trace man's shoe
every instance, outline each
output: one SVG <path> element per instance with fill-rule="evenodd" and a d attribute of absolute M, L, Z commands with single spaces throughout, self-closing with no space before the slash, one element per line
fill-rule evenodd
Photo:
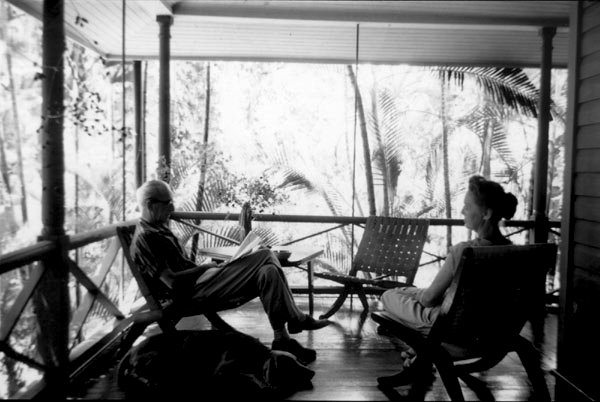
<path fill-rule="evenodd" d="M 312 349 L 304 347 L 294 339 L 290 338 L 286 338 L 284 339 L 274 340 L 272 343 L 272 350 L 276 350 L 288 352 L 292 354 L 303 364 L 308 364 L 316 360 L 316 351 Z"/>
<path fill-rule="evenodd" d="M 288 322 L 288 332 L 291 334 L 296 334 L 302 331 L 307 331 L 320 329 L 325 327 L 332 323 L 326 319 L 321 319 L 317 320 L 310 316 L 306 316 L 305 320 L 301 321 L 292 321 Z"/>

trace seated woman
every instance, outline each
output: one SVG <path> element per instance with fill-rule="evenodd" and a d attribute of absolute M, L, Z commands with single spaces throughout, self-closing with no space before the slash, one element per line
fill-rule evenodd
<path fill-rule="evenodd" d="M 260 249 L 228 264 L 209 263 L 198 265 L 187 257 L 177 238 L 169 228 L 170 213 L 174 211 L 173 194 L 168 184 L 159 180 L 148 180 L 137 191 L 137 198 L 141 211 L 141 216 L 135 230 L 130 251 L 132 259 L 140 266 L 151 270 L 150 275 L 160 279 L 166 286 L 173 298 L 184 297 L 191 303 L 211 306 L 216 311 L 237 307 L 259 296 L 274 333 L 272 349 L 291 353 L 304 363 L 310 363 L 316 359 L 316 351 L 302 346 L 289 335 L 306 330 L 314 330 L 322 328 L 330 324 L 329 320 L 316 320 L 298 309 L 279 261 L 270 249 Z"/>
<path fill-rule="evenodd" d="M 403 325 L 414 328 L 424 334 L 428 334 L 437 317 L 446 291 L 449 287 L 458 266 L 460 256 L 464 248 L 472 246 L 505 245 L 512 243 L 499 230 L 499 223 L 502 218 L 509 219 L 513 217 L 517 206 L 517 198 L 511 193 L 505 192 L 501 185 L 493 181 L 487 180 L 481 176 L 473 176 L 469 180 L 462 210 L 465 226 L 476 233 L 478 237 L 473 240 L 462 242 L 450 248 L 444 263 L 428 288 L 402 287 L 388 290 L 382 294 L 381 299 L 384 310 Z M 422 373 L 425 369 L 429 370 L 430 366 L 429 361 L 419 365 L 418 356 L 414 356 L 414 351 L 410 350 L 404 364 L 405 368 L 393 381 L 393 387 L 413 382 L 415 378 L 415 373 Z"/>

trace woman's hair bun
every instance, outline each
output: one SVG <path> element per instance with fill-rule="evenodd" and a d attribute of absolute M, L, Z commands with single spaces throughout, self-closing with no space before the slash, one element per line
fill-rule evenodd
<path fill-rule="evenodd" d="M 468 188 L 475 196 L 476 203 L 487 208 L 493 209 L 493 219 L 498 222 L 501 218 L 510 219 L 514 216 L 517 207 L 518 201 L 514 194 L 505 191 L 503 187 L 497 182 L 485 179 L 483 176 L 476 175 L 469 178 Z"/>
<path fill-rule="evenodd" d="M 502 216 L 505 219 L 510 219 L 514 216 L 517 207 L 518 201 L 515 195 L 510 192 L 506 192 L 504 195 L 504 203 L 503 201 L 504 208 Z"/>

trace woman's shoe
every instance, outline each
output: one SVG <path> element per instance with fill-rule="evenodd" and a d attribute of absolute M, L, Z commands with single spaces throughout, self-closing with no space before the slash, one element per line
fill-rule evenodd
<path fill-rule="evenodd" d="M 402 371 L 394 375 L 378 377 L 377 380 L 379 386 L 390 388 L 392 388 L 412 384 L 418 380 L 425 382 L 427 382 L 435 379 L 435 375 L 433 369 L 433 365 L 423 364 L 413 365 L 404 367 Z"/>
<path fill-rule="evenodd" d="M 413 367 L 405 367 L 402 371 L 396 374 L 390 376 L 386 376 L 378 377 L 377 381 L 380 386 L 391 388 L 406 385 L 411 384 L 415 381 L 416 377 L 415 371 Z"/>

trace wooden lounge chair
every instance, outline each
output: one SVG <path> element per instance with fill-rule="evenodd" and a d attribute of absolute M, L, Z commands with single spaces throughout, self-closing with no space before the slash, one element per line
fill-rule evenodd
<path fill-rule="evenodd" d="M 203 314 L 211 323 L 215 328 L 226 330 L 235 330 L 219 316 L 216 311 L 208 310 L 196 310 L 188 308 L 185 300 L 175 300 L 169 296 L 168 289 L 160 280 L 149 275 L 147 270 L 137 266 L 130 255 L 130 247 L 135 229 L 134 225 L 129 226 L 121 226 L 117 227 L 117 234 L 121 244 L 125 258 L 138 285 L 140 291 L 146 302 L 146 307 L 136 314 L 138 314 L 140 323 L 145 324 L 156 321 L 163 332 L 174 331 L 176 325 L 183 317 Z M 140 325 L 137 330 L 139 331 L 144 325 Z"/>
<path fill-rule="evenodd" d="M 497 365 L 510 351 L 515 351 L 523 364 L 533 388 L 536 399 L 550 400 L 538 353 L 530 340 L 520 335 L 525 323 L 544 306 L 545 280 L 547 271 L 555 263 L 557 248 L 556 244 L 534 244 L 526 245 L 492 246 L 465 248 L 457 272 L 445 296 L 440 313 L 429 334 L 425 335 L 395 320 L 387 312 L 372 312 L 371 316 L 385 332 L 402 340 L 416 351 L 418 361 L 426 367 L 430 362 L 435 365 L 451 400 L 464 400 L 458 377 L 468 384 L 476 382 L 468 373 L 485 371 Z M 401 372 L 396 375 L 378 378 L 380 388 L 384 391 L 403 384 L 405 380 Z M 415 389 L 424 389 L 414 382 Z"/>
<path fill-rule="evenodd" d="M 418 269 L 429 226 L 429 221 L 424 219 L 412 219 L 372 216 L 367 218 L 367 223 L 350 271 L 348 275 L 319 272 L 313 276 L 337 282 L 344 285 L 342 292 L 327 312 L 319 318 L 328 318 L 340 309 L 349 294 L 357 294 L 366 312 L 369 308 L 366 297 L 367 294 L 379 295 L 385 290 L 393 287 L 411 285 Z"/>

